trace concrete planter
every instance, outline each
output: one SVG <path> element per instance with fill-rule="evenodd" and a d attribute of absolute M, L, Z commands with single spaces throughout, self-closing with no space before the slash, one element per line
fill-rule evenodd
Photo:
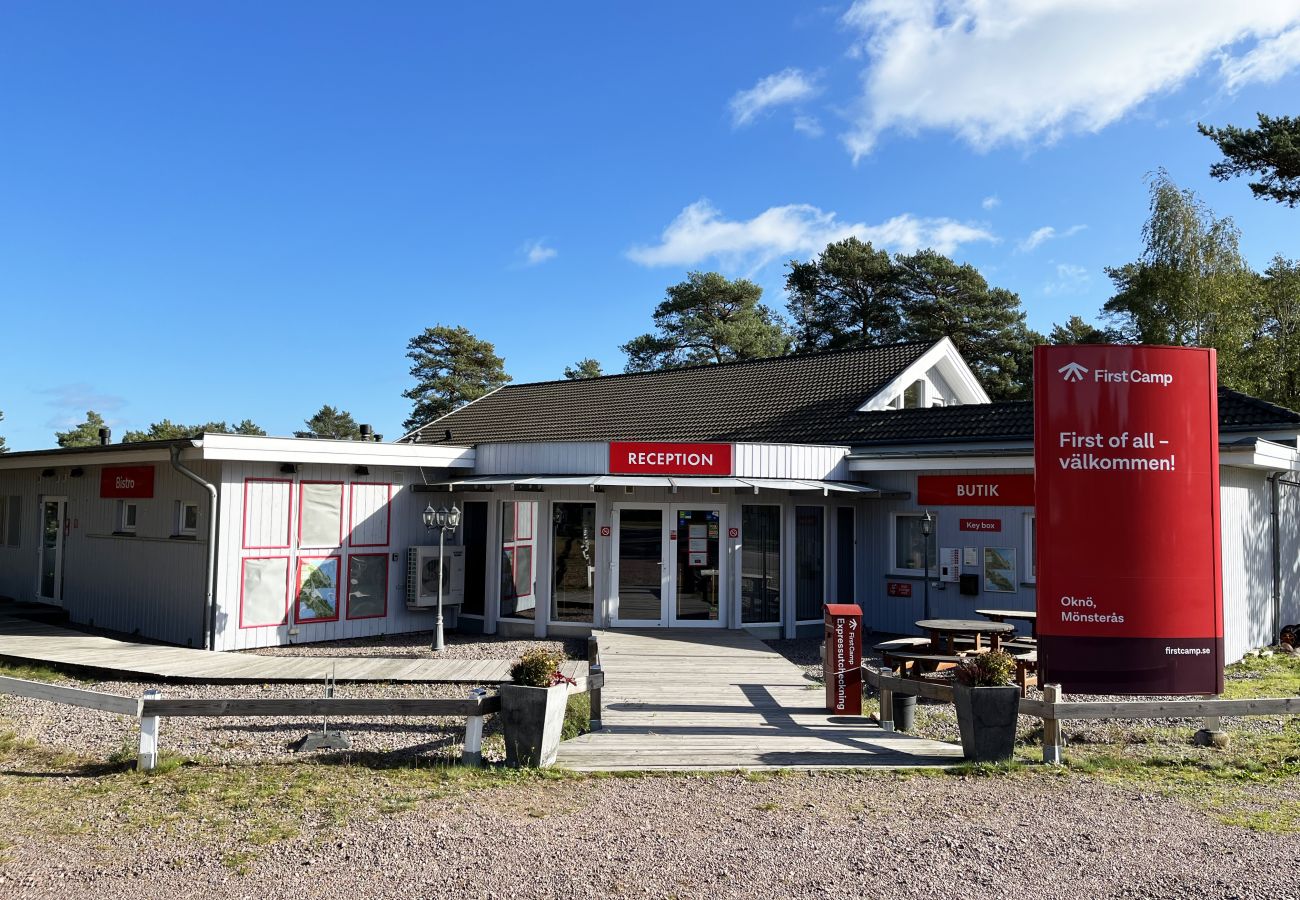
<path fill-rule="evenodd" d="M 502 728 L 506 750 L 506 764 L 513 767 L 548 767 L 555 762 L 561 738 L 569 686 L 563 684 L 547 688 L 508 684 L 500 686 Z"/>
<path fill-rule="evenodd" d="M 1016 736 L 1018 710 L 1021 693 L 1017 685 L 973 687 L 957 684 L 954 687 L 954 699 L 965 759 L 977 762 L 995 762 L 1007 760 L 1013 756 Z"/>

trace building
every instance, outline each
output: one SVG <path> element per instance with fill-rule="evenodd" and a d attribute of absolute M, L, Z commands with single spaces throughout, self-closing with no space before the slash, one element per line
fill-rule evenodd
<path fill-rule="evenodd" d="M 1032 608 L 1034 604 L 1033 414 L 1030 402 L 992 403 L 950 341 L 942 340 L 582 380 L 506 386 L 389 444 L 204 435 L 192 440 L 0 456 L 0 488 L 16 538 L 0 533 L 0 594 L 61 602 L 73 620 L 183 643 L 228 649 L 431 628 L 428 607 L 408 608 L 408 547 L 431 543 L 420 514 L 428 506 L 456 505 L 465 514 L 457 534 L 455 624 L 462 631 L 538 636 L 587 633 L 592 627 L 742 627 L 768 637 L 816 633 L 825 601 L 856 601 L 876 631 L 908 632 L 929 603 L 932 615 L 968 617 L 978 607 Z M 1228 660 L 1274 639 L 1280 623 L 1300 620 L 1299 414 L 1230 391 L 1220 390 L 1222 515 Z M 135 466 L 151 468 L 152 496 L 135 499 L 115 479 Z M 212 485 L 217 497 L 216 540 L 208 542 L 207 493 L 184 469 Z M 208 604 L 205 565 L 212 552 L 213 601 Z M 926 510 L 935 519 L 931 538 L 922 535 Z"/>

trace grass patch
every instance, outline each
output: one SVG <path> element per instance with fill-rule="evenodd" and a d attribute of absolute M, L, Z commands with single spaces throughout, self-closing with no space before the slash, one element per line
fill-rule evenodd
<path fill-rule="evenodd" d="M 1225 687 L 1223 697 L 1227 699 L 1246 699 L 1266 697 L 1280 698 L 1300 696 L 1300 656 L 1276 654 L 1270 657 L 1249 657 L 1226 668 L 1225 673 Z"/>
<path fill-rule="evenodd" d="M 64 672 L 48 666 L 37 664 L 20 664 L 4 662 L 0 662 L 0 676 L 49 683 L 53 683 L 74 680 Z"/>
<path fill-rule="evenodd" d="M 590 732 L 591 697 L 588 692 L 569 694 L 567 700 L 562 732 L 561 740 L 568 740 Z"/>

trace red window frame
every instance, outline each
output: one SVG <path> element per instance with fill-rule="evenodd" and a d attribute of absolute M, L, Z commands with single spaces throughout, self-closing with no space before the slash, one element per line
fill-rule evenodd
<path fill-rule="evenodd" d="M 243 492 L 243 503 L 241 529 L 241 543 L 242 549 L 251 550 L 276 549 L 289 549 L 292 537 L 293 495 L 291 479 L 260 478 L 245 478 Z M 285 484 L 289 486 L 284 532 L 284 544 L 256 545 L 248 544 L 249 505 L 248 500 L 250 483 Z"/>
<path fill-rule="evenodd" d="M 309 624 L 339 621 L 343 598 L 338 595 L 343 586 L 336 581 L 335 587 L 336 593 L 335 611 L 332 617 L 299 618 L 297 598 L 302 586 L 301 576 L 303 563 L 315 560 L 330 559 L 338 560 L 337 577 L 342 579 L 344 572 L 344 564 L 343 557 L 339 554 L 325 554 L 316 556 L 298 556 L 293 585 L 297 590 L 292 591 L 290 601 L 294 624 Z"/>
<path fill-rule="evenodd" d="M 348 505 L 349 509 L 348 528 L 348 547 L 388 547 L 391 543 L 391 522 L 392 484 L 385 482 L 351 482 L 349 486 Z M 356 527 L 355 505 L 354 498 L 356 485 L 381 486 L 387 488 L 387 496 L 384 503 L 384 507 L 386 531 L 384 543 L 358 543 L 353 541 Z"/>
<path fill-rule="evenodd" d="M 387 553 L 362 553 L 362 554 L 349 554 L 347 565 L 347 588 L 345 617 L 348 621 L 387 617 L 388 609 L 388 593 L 390 585 L 389 579 L 390 575 L 389 557 Z M 351 597 L 351 573 L 352 561 L 360 557 L 377 557 L 383 559 L 385 568 L 384 587 L 384 607 L 382 613 L 360 616 L 353 616 L 350 609 Z"/>
<path fill-rule="evenodd" d="M 339 489 L 338 494 L 338 536 L 335 545 L 307 545 L 308 549 L 323 549 L 330 546 L 337 547 L 343 547 L 344 515 L 344 482 L 340 481 L 320 480 L 304 480 L 299 482 L 298 501 L 298 531 L 297 538 L 300 549 L 304 546 L 302 542 L 303 512 L 304 505 L 302 501 L 303 489 L 308 485 L 337 485 Z"/>
<path fill-rule="evenodd" d="M 264 556 L 244 557 L 241 561 L 240 580 L 239 629 L 250 629 L 276 627 L 283 627 L 288 623 L 290 599 L 289 595 L 291 559 L 287 554 L 283 556 Z M 275 560 L 282 559 L 286 561 L 285 570 L 285 601 L 284 610 L 280 621 L 272 623 L 258 623 L 254 624 L 246 623 L 244 617 L 244 601 L 245 569 L 248 561 Z"/>

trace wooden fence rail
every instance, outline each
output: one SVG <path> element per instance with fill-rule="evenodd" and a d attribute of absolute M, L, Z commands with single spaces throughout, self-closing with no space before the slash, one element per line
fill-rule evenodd
<path fill-rule="evenodd" d="M 158 690 L 148 690 L 142 698 L 135 698 L 21 679 L 0 676 L 0 693 L 50 701 L 138 718 L 140 727 L 140 746 L 137 765 L 142 771 L 154 768 L 158 760 L 160 719 L 167 717 L 283 717 L 314 716 L 347 717 L 365 716 L 440 717 L 466 717 L 465 739 L 461 760 L 463 764 L 476 765 L 481 762 L 481 742 L 484 716 L 500 712 L 500 697 L 477 688 L 465 699 L 431 698 L 292 698 L 288 699 L 222 698 L 211 699 L 163 698 Z M 604 684 L 604 672 L 596 664 L 571 693 L 591 692 L 592 696 L 591 727 L 600 728 L 600 690 Z"/>
<path fill-rule="evenodd" d="M 1261 698 L 1232 700 L 1216 699 L 1104 702 L 1065 702 L 1059 685 L 1043 685 L 1043 700 L 1021 698 L 1018 713 L 1040 718 L 1044 721 L 1043 762 L 1060 764 L 1063 752 L 1061 722 L 1066 720 L 1203 718 L 1205 730 L 1218 731 L 1220 716 L 1266 716 L 1300 714 L 1300 698 Z M 894 731 L 892 696 L 896 693 L 949 702 L 954 699 L 951 686 L 916 679 L 896 677 L 891 670 L 863 666 L 864 683 L 879 690 L 879 723 L 883 731 Z"/>

